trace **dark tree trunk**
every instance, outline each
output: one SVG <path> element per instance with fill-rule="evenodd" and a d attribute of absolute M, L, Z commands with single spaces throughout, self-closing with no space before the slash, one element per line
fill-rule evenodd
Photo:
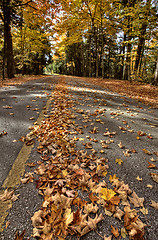
<path fill-rule="evenodd" d="M 14 66 L 13 49 L 12 39 L 11 30 L 11 17 L 10 4 L 10 0 L 6 0 L 6 1 L 3 0 L 3 4 L 4 22 L 4 39 L 5 45 L 4 43 L 5 49 L 5 57 L 7 65 L 7 72 L 8 78 L 14 78 Z"/>
<path fill-rule="evenodd" d="M 151 0 L 147 0 L 146 7 L 147 8 L 144 14 L 144 19 L 141 21 L 143 21 L 142 26 L 140 32 L 139 38 L 138 40 L 138 44 L 136 56 L 135 66 L 134 69 L 135 73 L 138 73 L 140 68 L 140 63 L 143 52 L 144 45 L 146 37 L 146 35 L 145 37 L 146 33 L 148 18 L 150 11 Z"/>
<path fill-rule="evenodd" d="M 158 85 L 158 57 L 157 60 L 155 72 L 154 84 L 157 85 Z"/>

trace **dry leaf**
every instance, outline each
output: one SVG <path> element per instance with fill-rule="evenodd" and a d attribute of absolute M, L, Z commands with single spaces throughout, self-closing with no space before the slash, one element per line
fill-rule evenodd
<path fill-rule="evenodd" d="M 139 210 L 145 215 L 149 214 L 148 213 L 148 209 L 145 209 L 143 206 L 143 208 Z"/>
<path fill-rule="evenodd" d="M 102 194 L 101 198 L 102 198 L 106 201 L 108 201 L 113 197 L 116 195 L 116 191 L 115 193 L 112 189 L 102 188 L 101 189 L 100 193 Z"/>
<path fill-rule="evenodd" d="M 145 154 L 152 155 L 151 152 L 145 149 L 143 149 L 143 151 Z"/>
<path fill-rule="evenodd" d="M 128 234 L 125 228 L 121 228 L 121 235 L 123 238 L 127 238 L 126 237 Z"/>
<path fill-rule="evenodd" d="M 117 238 L 119 235 L 119 233 L 118 228 L 114 228 L 111 224 L 111 231 L 113 235 Z"/>
<path fill-rule="evenodd" d="M 17 231 L 15 236 L 15 240 L 23 240 L 24 239 L 25 231 L 25 229 L 19 236 L 19 232 Z"/>
<path fill-rule="evenodd" d="M 158 174 L 154 173 L 150 173 L 151 176 L 154 181 L 158 183 Z"/>
<path fill-rule="evenodd" d="M 124 162 L 120 159 L 117 159 L 114 161 L 120 165 Z"/>
<path fill-rule="evenodd" d="M 35 212 L 33 216 L 31 218 L 33 227 L 35 227 L 39 226 L 42 222 L 43 211 L 42 210 L 38 210 L 40 211 Z"/>
<path fill-rule="evenodd" d="M 129 197 L 131 203 L 133 203 L 135 207 L 143 207 L 144 199 L 145 198 L 139 198 L 135 192 L 133 191 L 132 195 L 131 196 L 133 197 Z"/>
<path fill-rule="evenodd" d="M 112 240 L 112 235 L 111 235 L 108 237 L 107 238 L 104 234 L 104 240 Z"/>
<path fill-rule="evenodd" d="M 153 202 L 149 205 L 151 206 L 157 210 L 158 210 L 158 203 L 152 200 L 150 201 Z"/>
<path fill-rule="evenodd" d="M 140 181 L 144 180 L 138 176 L 135 178 L 139 181 Z"/>
<path fill-rule="evenodd" d="M 121 141 L 118 145 L 119 147 L 119 148 L 123 149 L 124 147 Z"/>
<path fill-rule="evenodd" d="M 155 164 L 151 163 L 148 161 L 147 161 L 149 165 L 148 166 L 147 168 L 155 168 L 156 167 Z"/>

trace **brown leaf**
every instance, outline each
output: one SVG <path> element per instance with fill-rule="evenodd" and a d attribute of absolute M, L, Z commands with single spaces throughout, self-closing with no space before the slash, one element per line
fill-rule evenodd
<path fill-rule="evenodd" d="M 23 240 L 24 239 L 25 231 L 25 229 L 19 236 L 19 232 L 17 231 L 15 236 L 15 240 Z"/>
<path fill-rule="evenodd" d="M 143 207 L 144 199 L 145 198 L 139 198 L 135 192 L 133 191 L 132 195 L 131 196 L 133 197 L 129 197 L 131 203 L 133 203 L 135 207 Z"/>
<path fill-rule="evenodd" d="M 108 237 L 107 238 L 104 234 L 104 240 L 112 240 L 112 235 L 111 235 Z"/>
<path fill-rule="evenodd" d="M 89 195 L 89 198 L 92 202 L 93 204 L 94 202 L 99 200 L 100 199 L 91 192 Z"/>
<path fill-rule="evenodd" d="M 124 212 L 118 207 L 116 207 L 116 211 L 115 212 L 114 217 L 119 219 L 120 221 L 121 219 L 124 214 Z"/>
<path fill-rule="evenodd" d="M 120 198 L 117 196 L 115 196 L 111 198 L 110 201 L 112 204 L 117 205 L 120 203 Z"/>
<path fill-rule="evenodd" d="M 154 181 L 158 183 L 158 174 L 154 173 L 150 173 L 151 176 Z"/>
<path fill-rule="evenodd" d="M 113 235 L 117 238 L 119 235 L 118 228 L 115 229 L 111 224 L 111 231 Z"/>
<path fill-rule="evenodd" d="M 35 212 L 33 216 L 34 217 L 31 217 L 33 227 L 35 227 L 39 226 L 42 222 L 43 211 L 42 210 L 38 210 L 40 211 Z"/>
<path fill-rule="evenodd" d="M 143 151 L 145 154 L 152 155 L 152 153 L 146 149 L 143 149 Z"/>
<path fill-rule="evenodd" d="M 147 161 L 149 165 L 148 166 L 147 168 L 155 168 L 156 167 L 155 164 L 151 163 L 148 161 Z"/>
<path fill-rule="evenodd" d="M 96 227 L 97 223 L 98 223 L 103 220 L 104 220 L 104 218 L 102 214 L 98 215 L 100 216 L 96 215 L 97 216 L 93 219 L 89 217 L 88 218 L 87 224 L 90 229 L 92 230 L 96 229 L 97 225 Z"/>
<path fill-rule="evenodd" d="M 154 202 L 156 201 L 151 200 L 152 203 L 149 205 L 155 208 L 157 211 L 158 209 L 158 203 Z"/>

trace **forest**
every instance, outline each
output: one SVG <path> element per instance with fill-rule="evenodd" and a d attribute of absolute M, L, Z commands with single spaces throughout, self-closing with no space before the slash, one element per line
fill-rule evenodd
<path fill-rule="evenodd" d="M 158 11 L 157 0 L 60 0 L 0 0 L 0 75 L 2 79 L 9 78 L 13 78 L 18 74 L 25 75 L 50 74 L 55 73 L 60 74 L 89 77 L 111 78 L 123 80 L 137 81 L 158 85 Z"/>

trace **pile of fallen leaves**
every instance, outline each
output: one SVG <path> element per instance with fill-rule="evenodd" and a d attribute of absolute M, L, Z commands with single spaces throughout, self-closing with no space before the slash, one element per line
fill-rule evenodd
<path fill-rule="evenodd" d="M 15 78 L 11 78 L 11 79 L 6 78 L 5 80 L 0 79 L 0 87 L 3 87 L 13 85 L 19 85 L 24 83 L 30 81 L 41 78 L 48 77 L 48 75 L 17 75 Z"/>
<path fill-rule="evenodd" d="M 145 224 L 139 219 L 138 212 L 147 210 L 143 207 L 144 198 L 139 198 L 135 192 L 130 189 L 128 185 L 121 181 L 115 175 L 108 177 L 112 188 L 108 188 L 105 179 L 109 168 L 108 163 L 108 159 L 95 156 L 95 154 L 90 155 L 82 150 L 77 151 L 75 145 L 78 138 L 70 134 L 75 123 L 74 119 L 75 117 L 71 110 L 73 103 L 68 94 L 68 91 L 64 83 L 58 83 L 52 94 L 52 108 L 49 116 L 44 120 L 40 126 L 34 126 L 25 141 L 29 143 L 37 136 L 39 142 L 38 151 L 42 156 L 34 173 L 27 173 L 23 179 L 21 179 L 22 183 L 34 182 L 34 174 L 37 174 L 39 177 L 36 183 L 39 193 L 43 198 L 41 209 L 34 213 L 32 217 L 33 231 L 33 237 L 50 240 L 56 237 L 60 240 L 66 239 L 67 235 L 75 235 L 79 238 L 91 231 L 96 230 L 98 222 L 104 221 L 105 216 L 111 216 L 117 219 L 124 224 L 120 230 L 111 224 L 111 235 L 107 237 L 106 235 L 101 237 L 105 240 L 110 240 L 113 236 L 117 237 L 122 236 L 124 239 L 128 234 L 131 239 L 140 240 L 144 239 L 144 230 Z M 20 236 L 16 235 L 16 239 L 23 239 L 24 231 Z M 132 203 L 135 208 L 132 208 Z"/>
<path fill-rule="evenodd" d="M 108 89 L 114 92 L 116 92 L 122 95 L 125 95 L 129 97 L 137 100 L 142 102 L 155 108 L 158 108 L 158 87 L 148 84 L 144 84 L 137 82 L 134 81 L 132 82 L 125 80 L 110 79 L 94 78 L 78 78 L 87 82 L 92 83 L 98 86 L 105 87 L 103 88 Z"/>

